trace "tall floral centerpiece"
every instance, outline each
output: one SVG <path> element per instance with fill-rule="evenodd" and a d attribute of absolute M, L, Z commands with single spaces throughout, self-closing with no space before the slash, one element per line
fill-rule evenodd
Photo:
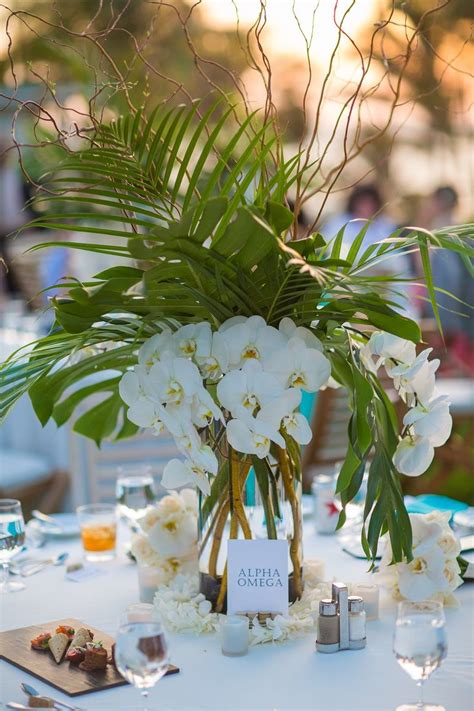
<path fill-rule="evenodd" d="M 59 426 L 76 413 L 73 430 L 96 441 L 133 436 L 142 428 L 171 433 L 182 456 L 167 463 L 162 483 L 171 488 L 195 484 L 200 491 L 199 546 L 202 591 L 217 611 L 226 608 L 226 539 L 264 537 L 288 539 L 290 598 L 297 599 L 302 593 L 301 478 L 300 448 L 313 434 L 299 409 L 302 394 L 327 386 L 343 386 L 351 409 L 347 453 L 336 486 L 343 506 L 338 525 L 345 521 L 345 507 L 357 494 L 368 469 L 362 544 L 369 560 L 377 555 L 379 537 L 388 532 L 393 563 L 412 560 L 412 529 L 403 501 L 399 473 L 419 475 L 428 467 L 435 449 L 448 438 L 451 424 L 447 403 L 434 397 L 434 374 L 439 363 L 415 348 L 422 338 L 418 325 L 400 307 L 399 281 L 406 292 L 406 279 L 375 275 L 373 268 L 403 251 L 418 251 L 425 269 L 427 290 L 438 318 L 430 266 L 430 249 L 443 248 L 471 255 L 468 225 L 436 231 L 400 230 L 379 244 L 364 245 L 366 225 L 343 254 L 344 229 L 328 242 L 319 232 L 292 241 L 296 217 L 288 208 L 287 195 L 304 174 L 298 155 L 286 161 L 272 124 L 259 124 L 254 113 L 230 131 L 232 108 L 224 111 L 219 103 L 202 112 L 200 104 L 154 111 L 147 119 L 140 110 L 112 123 L 98 123 L 87 148 L 68 155 L 50 180 L 35 226 L 80 233 L 74 241 L 46 242 L 35 249 L 58 245 L 106 256 L 112 265 L 83 282 L 68 276 L 54 286 L 60 292 L 50 300 L 56 318 L 51 333 L 11 356 L 0 371 L 0 412 L 2 416 L 27 391 L 42 424 L 53 418 Z M 383 384 L 387 374 L 408 408 L 402 426 Z"/>
<path fill-rule="evenodd" d="M 185 325 L 173 332 L 167 329 L 145 341 L 138 353 L 138 364 L 123 376 L 119 385 L 120 396 L 128 406 L 127 418 L 136 425 L 152 429 L 158 434 L 165 429 L 172 434 L 184 459 L 173 459 L 165 466 L 162 483 L 168 489 L 194 484 L 201 493 L 200 520 L 200 569 L 202 590 L 220 612 L 224 608 L 226 591 L 226 565 L 222 539 L 242 537 L 250 539 L 262 534 L 271 539 L 282 537 L 289 540 L 290 601 L 300 598 L 302 591 L 302 538 L 300 445 L 309 443 L 312 435 L 308 421 L 298 410 L 303 390 L 314 393 L 329 380 L 331 366 L 320 341 L 310 329 L 299 327 L 288 317 L 281 320 L 278 328 L 268 325 L 260 315 L 231 317 L 213 331 L 209 322 Z"/>

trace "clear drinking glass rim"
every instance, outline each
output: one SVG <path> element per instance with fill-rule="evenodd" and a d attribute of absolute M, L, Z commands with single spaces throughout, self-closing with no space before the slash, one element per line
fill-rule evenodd
<path fill-rule="evenodd" d="M 16 499 L 10 498 L 3 498 L 5 499 L 0 499 L 0 511 L 3 509 L 11 509 L 12 507 L 19 506 L 21 509 L 21 501 Z"/>
<path fill-rule="evenodd" d="M 419 618 L 430 615 L 436 615 L 439 621 L 445 621 L 445 615 L 443 603 L 437 600 L 412 601 L 404 600 L 398 603 L 398 607 L 397 622 L 411 616 L 419 616 Z M 431 622 L 433 621 L 428 619 L 427 622 Z"/>
<path fill-rule="evenodd" d="M 111 513 L 116 514 L 116 504 L 102 504 L 94 503 L 92 504 L 85 504 L 77 507 L 75 512 L 79 515 L 84 514 L 92 514 Z"/>

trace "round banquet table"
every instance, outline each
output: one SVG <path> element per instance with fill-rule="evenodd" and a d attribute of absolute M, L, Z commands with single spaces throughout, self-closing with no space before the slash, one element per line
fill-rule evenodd
<path fill-rule="evenodd" d="M 219 639 L 214 635 L 169 634 L 172 661 L 181 668 L 180 673 L 163 678 L 151 692 L 147 706 L 148 711 L 171 709 L 257 710 L 380 711 L 392 711 L 399 705 L 416 699 L 416 685 L 397 664 L 391 649 L 396 606 L 387 595 L 382 595 L 380 620 L 367 623 L 367 647 L 363 650 L 324 655 L 316 653 L 314 633 L 281 643 L 271 643 L 250 648 L 249 655 L 239 658 L 231 658 L 221 655 Z M 1 596 L 1 629 L 6 630 L 70 617 L 74 617 L 109 634 L 114 634 L 120 613 L 127 605 L 138 600 L 136 567 L 121 553 L 116 560 L 105 567 L 108 574 L 79 583 L 66 580 L 64 568 L 51 567 L 36 575 L 25 579 L 27 590 Z M 463 585 L 457 592 L 460 608 L 446 611 L 449 646 L 448 656 L 443 665 L 426 684 L 425 700 L 443 704 L 447 711 L 472 711 L 474 704 L 473 660 L 474 656 L 474 618 L 473 583 Z M 139 694 L 134 688 L 127 686 L 71 698 L 4 661 L 0 661 L 1 701 L 26 702 L 19 686 L 21 681 L 29 682 L 41 692 L 88 710 L 139 711 L 144 708 Z M 316 536 L 309 521 L 305 531 L 305 554 L 307 558 L 323 558 L 326 562 L 326 578 L 349 582 L 367 579 L 367 563 L 343 553 L 336 536 Z M 71 560 L 79 559 L 81 553 L 79 540 L 49 541 L 37 556 L 69 550 Z"/>

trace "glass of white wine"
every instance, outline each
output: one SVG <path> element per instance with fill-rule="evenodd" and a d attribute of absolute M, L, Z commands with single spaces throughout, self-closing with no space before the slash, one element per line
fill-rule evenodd
<path fill-rule="evenodd" d="M 116 498 L 119 516 L 125 521 L 132 530 L 136 530 L 140 519 L 147 513 L 148 508 L 152 506 L 156 499 L 154 488 L 154 482 L 150 465 L 131 465 L 118 468 L 118 476 L 116 484 Z"/>
<path fill-rule="evenodd" d="M 18 592 L 26 587 L 22 582 L 9 580 L 9 571 L 10 561 L 14 555 L 20 552 L 24 544 L 25 538 L 25 528 L 23 515 L 20 501 L 13 499 L 0 499 L 0 562 L 3 569 L 3 579 L 0 583 L 0 593 Z"/>
<path fill-rule="evenodd" d="M 416 683 L 419 689 L 419 699 L 417 703 L 399 706 L 396 711 L 445 711 L 443 706 L 429 704 L 425 704 L 423 700 L 423 684 L 441 664 L 447 654 L 447 640 L 444 611 L 441 602 L 427 601 L 418 602 L 404 601 L 399 604 L 394 636 L 393 649 L 399 664 Z"/>
<path fill-rule="evenodd" d="M 145 703 L 150 689 L 165 675 L 169 665 L 168 645 L 161 622 L 153 615 L 136 615 L 128 609 L 123 617 L 117 635 L 115 651 L 115 662 L 118 670 L 123 677 L 140 691 Z"/>

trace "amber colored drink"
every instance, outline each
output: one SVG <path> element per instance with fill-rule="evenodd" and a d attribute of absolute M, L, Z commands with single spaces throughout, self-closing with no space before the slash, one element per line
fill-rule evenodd
<path fill-rule="evenodd" d="M 102 504 L 90 504 L 78 508 L 77 513 L 80 525 L 81 535 L 85 558 L 88 560 L 96 562 L 110 560 L 115 556 L 117 526 L 116 525 L 116 509 L 114 505 Z"/>
<path fill-rule="evenodd" d="M 109 525 L 91 524 L 89 525 L 82 526 L 81 531 L 82 542 L 85 551 L 94 552 L 100 552 L 114 550 L 116 542 L 116 525 Z"/>

